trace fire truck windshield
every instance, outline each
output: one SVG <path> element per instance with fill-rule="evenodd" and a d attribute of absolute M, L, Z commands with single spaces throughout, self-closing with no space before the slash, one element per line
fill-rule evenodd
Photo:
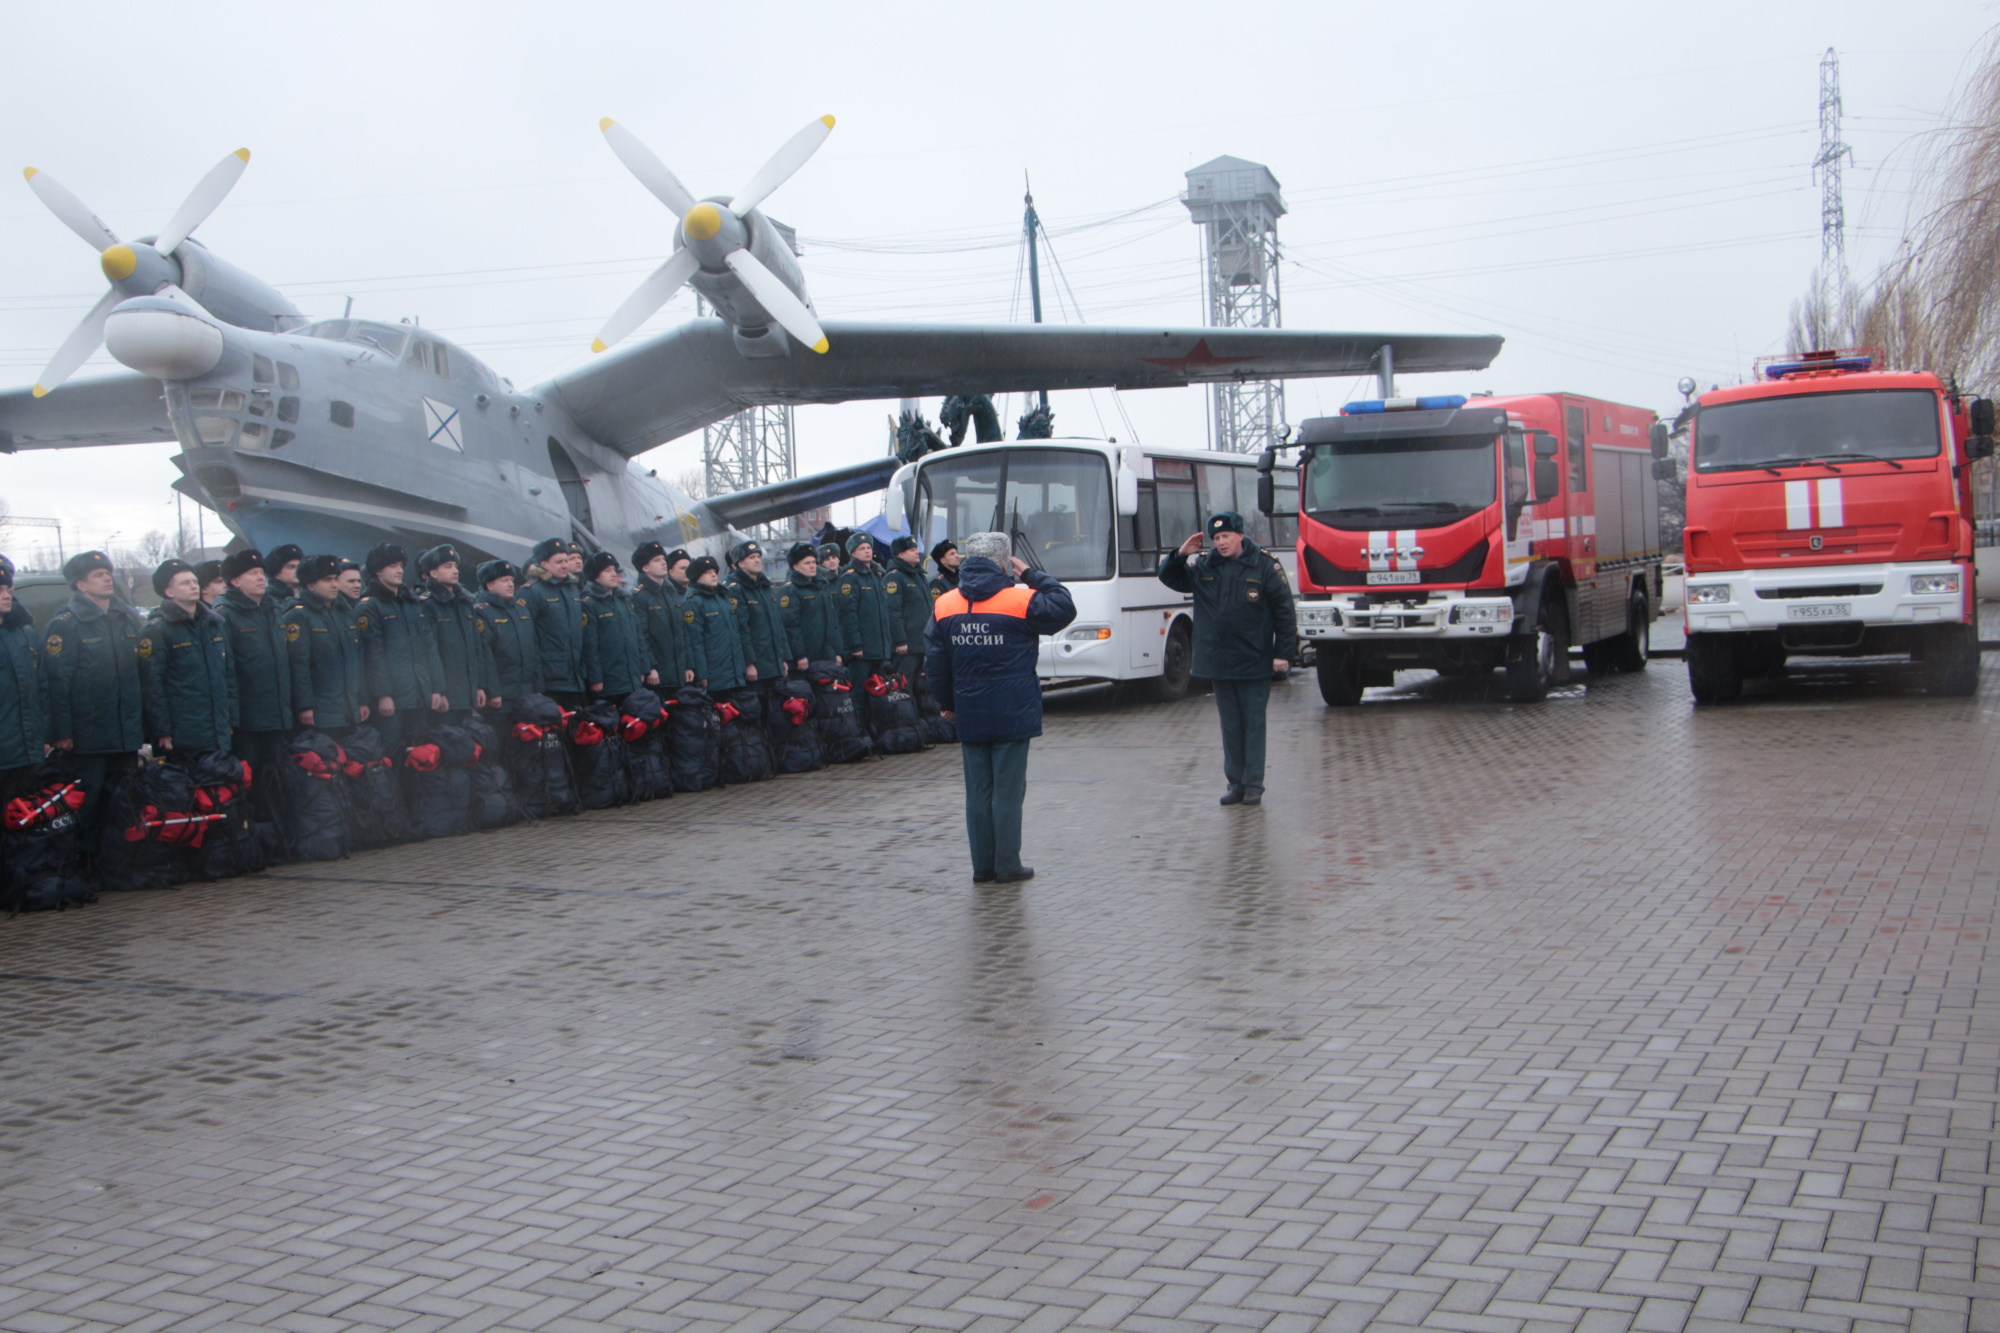
<path fill-rule="evenodd" d="M 1351 529 L 1436 526 L 1461 520 L 1493 504 L 1496 494 L 1495 438 L 1493 434 L 1338 440 L 1314 445 L 1305 476 L 1304 507 L 1312 519 L 1331 527 Z"/>
<path fill-rule="evenodd" d="M 1829 392 L 1758 398 L 1700 408 L 1694 430 L 1694 463 L 1700 472 L 1783 467 L 1808 463 L 1930 458 L 1941 452 L 1941 425 L 1936 394 L 1920 388 Z"/>

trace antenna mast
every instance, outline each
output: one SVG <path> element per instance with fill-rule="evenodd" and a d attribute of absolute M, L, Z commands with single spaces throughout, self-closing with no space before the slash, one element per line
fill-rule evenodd
<path fill-rule="evenodd" d="M 1842 161 L 1852 157 L 1852 149 L 1841 140 L 1842 103 L 1838 57 L 1833 47 L 1827 48 L 1819 65 L 1819 109 L 1820 149 L 1812 165 L 1822 188 L 1821 254 L 1818 275 L 1820 317 L 1824 324 L 1823 345 L 1830 346 L 1840 341 L 1846 321 L 1847 274 L 1844 247 L 1844 206 L 1842 184 Z"/>
<path fill-rule="evenodd" d="M 1035 208 L 1027 173 L 1024 169 L 1024 227 L 1027 249 L 1033 324 L 1043 323 L 1043 315 L 1039 276 L 1038 239 L 1041 223 Z M 1048 392 L 1042 389 L 1039 393 L 1039 406 L 1045 411 L 1048 407 Z"/>

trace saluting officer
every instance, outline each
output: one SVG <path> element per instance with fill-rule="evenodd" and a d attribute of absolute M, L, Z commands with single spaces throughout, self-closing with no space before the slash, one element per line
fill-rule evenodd
<path fill-rule="evenodd" d="M 143 706 L 137 649 L 141 620 L 139 612 L 116 595 L 112 563 L 102 551 L 85 551 L 67 560 L 63 570 L 74 591 L 68 603 L 52 617 L 43 648 L 50 737 L 55 748 L 70 752 L 74 772 L 85 788 L 86 803 L 78 813 L 84 848 L 94 847 L 95 817 L 105 785 L 131 768 L 143 739 Z"/>
<path fill-rule="evenodd" d="M 475 613 L 473 598 L 461 585 L 459 553 L 449 545 L 438 545 L 418 555 L 417 570 L 424 583 L 418 601 L 435 648 L 439 669 L 436 687 L 447 701 L 446 720 L 461 721 L 471 710 L 486 707 L 489 693 L 494 693 L 492 664 L 487 642 L 487 624 Z"/>
<path fill-rule="evenodd" d="M 475 576 L 482 588 L 475 598 L 475 610 L 487 628 L 486 639 L 493 666 L 495 692 L 488 694 L 487 706 L 497 708 L 524 695 L 541 692 L 540 656 L 533 623 L 526 603 L 516 592 L 520 573 L 510 562 L 494 559 L 479 566 Z"/>
<path fill-rule="evenodd" d="M 675 586 L 669 572 L 673 563 L 661 542 L 644 542 L 633 551 L 632 560 L 637 579 L 633 592 L 634 602 L 642 614 L 642 623 L 659 679 L 657 688 L 664 698 L 691 680 L 692 672 L 686 667 L 680 642 L 682 634 L 681 604 L 685 595 Z"/>
<path fill-rule="evenodd" d="M 196 569 L 183 560 L 170 559 L 161 563 L 152 574 L 153 589 L 163 599 L 148 616 L 136 648 L 140 662 L 145 733 L 157 751 L 228 749 L 237 719 L 237 684 L 229 651 L 227 630 L 219 615 L 201 600 L 202 588 Z"/>
<path fill-rule="evenodd" d="M 889 608 L 895 636 L 902 646 L 897 649 L 896 669 L 914 685 L 922 672 L 924 632 L 931 619 L 933 598 L 923 573 L 923 552 L 914 536 L 905 535 L 895 538 L 891 544 L 891 559 L 884 581 L 885 603 Z"/>
<path fill-rule="evenodd" d="M 369 721 L 368 688 L 358 620 L 339 602 L 337 582 L 339 559 L 331 555 L 317 555 L 300 562 L 301 590 L 299 600 L 283 613 L 282 623 L 291 678 L 290 694 L 294 721 L 301 727 L 316 727 L 338 739 L 358 722 Z"/>
<path fill-rule="evenodd" d="M 800 542 L 791 547 L 787 556 L 789 564 L 789 606 L 785 608 L 789 647 L 794 666 L 803 671 L 814 661 L 839 663 L 843 646 L 836 604 L 836 595 L 822 580 L 815 549 L 810 543 Z"/>
<path fill-rule="evenodd" d="M 230 742 L 232 751 L 251 765 L 251 797 L 259 823 L 277 822 L 278 766 L 282 761 L 286 740 L 295 723 L 291 694 L 291 672 L 278 600 L 270 594 L 262 556 L 253 549 L 230 554 L 222 564 L 229 587 L 216 608 L 227 631 L 237 699 L 237 727 Z"/>
<path fill-rule="evenodd" d="M 267 553 L 265 567 L 269 585 L 269 595 L 274 597 L 282 610 L 297 600 L 300 592 L 299 567 L 305 555 L 299 545 L 287 543 L 279 546 Z"/>
<path fill-rule="evenodd" d="M 21 770 L 40 763 L 45 755 L 47 732 L 42 665 L 31 612 L 14 602 L 14 565 L 0 555 L 0 792 L 4 792 Z"/>
<path fill-rule="evenodd" d="M 592 694 L 613 703 L 621 703 L 633 689 L 660 683 L 643 622 L 644 611 L 622 584 L 622 568 L 610 552 L 596 552 L 584 563 L 584 607 L 587 618 L 587 639 L 598 682 L 592 686 Z"/>
<path fill-rule="evenodd" d="M 721 585 L 718 561 L 705 555 L 690 563 L 691 590 L 683 609 L 683 625 L 688 629 L 687 646 L 698 684 L 713 693 L 737 688 L 745 684 L 747 664 L 731 598 Z"/>
<path fill-rule="evenodd" d="M 937 570 L 929 585 L 933 600 L 948 591 L 958 588 L 961 557 L 957 544 L 948 539 L 937 543 L 931 550 L 931 559 Z"/>
<path fill-rule="evenodd" d="M 575 708 L 584 701 L 587 687 L 601 685 L 601 678 L 593 674 L 595 664 L 588 660 L 583 590 L 578 577 L 583 561 L 580 546 L 561 538 L 549 538 L 533 547 L 531 576 L 537 565 L 542 573 L 519 592 L 528 607 L 538 640 L 543 691 L 565 708 Z"/>
<path fill-rule="evenodd" d="M 426 712 L 444 712 L 449 703 L 440 689 L 441 670 L 429 625 L 413 589 L 406 585 L 407 555 L 400 545 L 384 542 L 369 550 L 364 564 L 371 581 L 355 612 L 355 624 L 360 633 L 374 723 L 388 754 L 399 754 L 401 746 L 419 744 L 426 726 Z"/>
<path fill-rule="evenodd" d="M 886 572 L 873 559 L 873 540 L 864 532 L 857 532 L 848 537 L 847 550 L 850 560 L 837 579 L 836 590 L 846 656 L 858 676 L 872 669 L 885 669 L 889 660 L 907 650 L 907 644 L 896 637 L 897 629 L 886 600 Z"/>
<path fill-rule="evenodd" d="M 1206 530 L 1215 548 L 1189 563 L 1204 543 L 1201 531 L 1190 536 L 1176 552 L 1164 557 L 1157 576 L 1167 587 L 1194 596 L 1194 674 L 1211 680 L 1221 722 L 1227 789 L 1220 804 L 1260 805 L 1265 786 L 1266 713 L 1274 674 L 1286 673 L 1298 653 L 1293 595 L 1280 562 L 1247 538 L 1241 514 L 1220 510 L 1209 519 Z"/>

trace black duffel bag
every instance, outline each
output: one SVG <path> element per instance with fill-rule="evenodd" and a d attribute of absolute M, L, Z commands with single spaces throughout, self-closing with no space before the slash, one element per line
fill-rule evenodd
<path fill-rule="evenodd" d="M 825 766 L 824 754 L 814 716 L 814 693 L 811 683 L 803 678 L 791 677 L 780 683 L 774 692 L 770 723 L 777 768 L 782 773 L 793 774 L 814 771 Z"/>
<path fill-rule="evenodd" d="M 186 770 L 155 757 L 143 759 L 107 788 L 102 799 L 103 814 L 97 858 L 92 870 L 93 887 L 102 892 L 164 889 L 188 876 L 178 852 L 198 839 L 207 824 L 196 808 L 196 789 Z"/>
<path fill-rule="evenodd" d="M 720 741 L 720 780 L 725 785 L 739 785 L 765 781 L 773 775 L 772 752 L 766 729 L 763 694 L 755 685 L 724 692 L 716 702 L 716 713 L 721 722 Z"/>
<path fill-rule="evenodd" d="M 873 751 L 872 741 L 862 722 L 855 700 L 850 674 L 844 666 L 828 661 L 810 662 L 808 675 L 813 693 L 813 710 L 824 762 L 831 764 L 852 763 L 868 757 Z"/>
<path fill-rule="evenodd" d="M 911 683 L 925 743 L 930 745 L 956 743 L 958 739 L 954 720 L 942 717 L 941 707 L 928 685 L 928 677 L 920 674 Z"/>
<path fill-rule="evenodd" d="M 410 806 L 397 775 L 395 758 L 388 754 L 379 731 L 369 723 L 353 727 L 340 744 L 346 760 L 342 766 L 346 828 L 349 848 L 357 850 L 383 847 L 412 840 L 416 835 Z"/>
<path fill-rule="evenodd" d="M 80 869 L 77 814 L 85 799 L 82 783 L 58 763 L 44 763 L 21 771 L 0 793 L 0 913 L 10 916 L 23 912 L 59 910 L 95 902 L 95 896 Z"/>
<path fill-rule="evenodd" d="M 455 836 L 470 831 L 471 769 L 478 756 L 478 747 L 466 731 L 454 724 L 432 724 L 421 742 L 406 749 L 403 761 L 403 781 L 411 809 L 414 836 L 427 839 Z"/>
<path fill-rule="evenodd" d="M 720 770 L 720 724 L 715 705 L 708 692 L 696 686 L 685 686 L 676 691 L 668 729 L 668 747 L 671 784 L 675 792 L 695 792 L 709 790 L 718 784 Z"/>
<path fill-rule="evenodd" d="M 631 691 L 619 705 L 630 796 L 633 803 L 668 797 L 672 791 L 667 732 L 669 724 L 667 710 L 659 695 L 648 689 L 642 688 Z"/>
<path fill-rule="evenodd" d="M 506 762 L 515 795 L 526 817 L 535 820 L 576 813 L 578 806 L 570 760 L 562 737 L 566 727 L 566 711 L 546 695 L 531 693 L 517 697 L 510 707 L 509 733 L 506 742 Z"/>
<path fill-rule="evenodd" d="M 925 741 L 920 717 L 906 677 L 900 673 L 885 672 L 870 675 L 864 683 L 864 712 L 875 752 L 884 755 L 913 753 L 924 749 Z"/>
<path fill-rule="evenodd" d="M 514 793 L 509 768 L 503 761 L 499 739 L 484 716 L 474 714 L 462 724 L 464 730 L 478 748 L 478 756 L 471 768 L 470 823 L 473 829 L 483 831 L 507 826 L 521 821 L 524 816 L 522 806 Z"/>
<path fill-rule="evenodd" d="M 288 743 L 282 767 L 283 823 L 288 858 L 295 861 L 336 860 L 348 854 L 344 815 L 345 755 L 341 746 L 317 728 L 304 728 L 294 734 Z"/>
<path fill-rule="evenodd" d="M 194 811 L 204 824 L 181 848 L 180 860 L 191 878 L 214 880 L 259 872 L 266 867 L 266 854 L 252 820 L 249 794 L 252 775 L 248 762 L 228 750 L 173 751 L 166 756 L 168 763 L 185 771 L 194 789 Z"/>
<path fill-rule="evenodd" d="M 579 802 L 584 809 L 603 809 L 627 803 L 630 798 L 630 786 L 626 768 L 620 715 L 616 706 L 601 700 L 581 706 L 571 715 L 568 732 L 572 750 L 572 764 Z"/>

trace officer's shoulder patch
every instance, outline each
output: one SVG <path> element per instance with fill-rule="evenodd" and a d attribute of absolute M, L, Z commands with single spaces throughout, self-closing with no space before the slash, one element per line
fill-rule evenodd
<path fill-rule="evenodd" d="M 296 622 L 288 621 L 284 626 L 284 634 L 287 642 L 297 642 L 300 637 L 300 625 Z"/>
<path fill-rule="evenodd" d="M 368 632 L 369 626 L 369 617 L 364 614 L 357 617 L 355 624 L 357 631 L 364 633 Z"/>
<path fill-rule="evenodd" d="M 154 639 L 150 636 L 142 636 L 137 646 L 137 655 L 143 659 L 150 658 L 154 650 Z"/>
<path fill-rule="evenodd" d="M 63 637 L 58 633 L 52 633 L 47 636 L 44 647 L 45 652 L 50 655 L 59 655 L 63 649 Z"/>
<path fill-rule="evenodd" d="M 844 581 L 839 585 L 839 589 L 842 595 L 851 595 L 853 590 L 853 585 Z"/>
<path fill-rule="evenodd" d="M 887 581 L 885 588 L 886 593 L 892 595 L 896 594 L 898 590 L 898 585 L 894 579 Z"/>
<path fill-rule="evenodd" d="M 791 598 L 789 594 L 781 594 L 779 598 L 779 604 L 781 608 L 789 608 Z"/>
<path fill-rule="evenodd" d="M 475 632 L 482 634 L 486 632 L 486 623 L 484 619 L 475 617 L 473 621 L 475 628 Z"/>
<path fill-rule="evenodd" d="M 688 607 L 683 610 L 683 616 L 684 622 L 691 625 L 695 623 L 696 617 L 696 613 L 692 607 Z"/>
<path fill-rule="evenodd" d="M 732 612 L 738 609 L 740 604 L 738 598 L 732 597 L 729 599 Z"/>

